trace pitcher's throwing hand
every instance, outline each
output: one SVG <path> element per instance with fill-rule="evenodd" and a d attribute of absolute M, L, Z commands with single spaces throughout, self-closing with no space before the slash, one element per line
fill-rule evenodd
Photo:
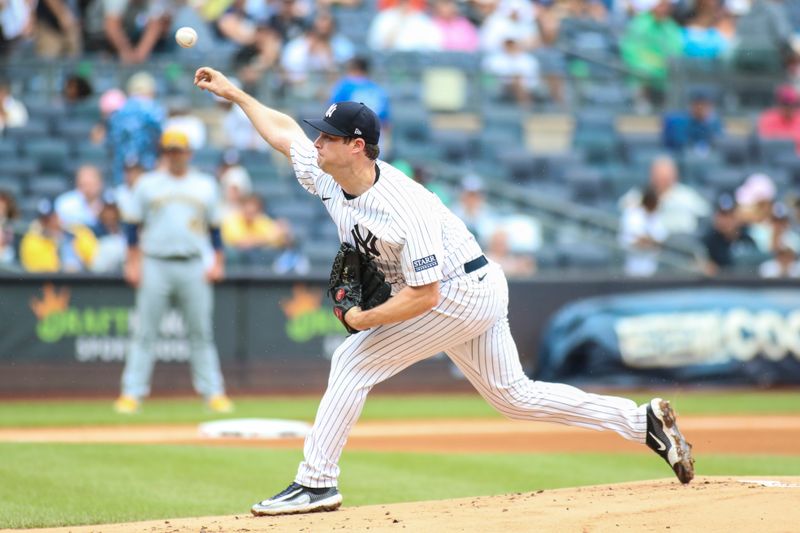
<path fill-rule="evenodd" d="M 209 67 L 201 67 L 195 72 L 194 84 L 201 89 L 206 90 L 222 98 L 231 100 L 233 91 L 237 89 L 228 79 L 225 75 L 218 71 Z"/>

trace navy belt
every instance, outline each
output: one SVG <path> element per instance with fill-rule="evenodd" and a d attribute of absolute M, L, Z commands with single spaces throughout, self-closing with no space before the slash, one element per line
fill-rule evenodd
<path fill-rule="evenodd" d="M 464 264 L 464 271 L 468 274 L 473 272 L 479 269 L 488 264 L 487 258 L 483 255 L 482 255 L 477 258 L 470 261 Z"/>

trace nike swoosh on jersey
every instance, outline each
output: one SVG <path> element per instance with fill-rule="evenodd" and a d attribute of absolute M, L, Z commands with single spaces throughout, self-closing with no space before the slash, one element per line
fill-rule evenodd
<path fill-rule="evenodd" d="M 323 201 L 331 200 L 329 199 L 332 197 L 324 197 L 323 195 L 322 200 Z"/>
<path fill-rule="evenodd" d="M 666 445 L 651 432 L 648 432 L 649 434 L 660 446 L 657 451 L 663 451 L 666 449 Z"/>
<path fill-rule="evenodd" d="M 487 274 L 485 274 L 483 275 L 478 277 L 478 281 L 481 282 L 479 281 L 483 281 L 484 277 L 485 278 Z"/>

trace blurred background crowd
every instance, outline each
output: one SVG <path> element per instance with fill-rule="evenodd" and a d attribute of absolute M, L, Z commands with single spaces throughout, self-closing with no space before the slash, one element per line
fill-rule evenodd
<path fill-rule="evenodd" d="M 300 118 L 320 116 L 330 101 L 355 100 L 368 104 L 383 120 L 382 157 L 434 192 L 462 218 L 487 251 L 512 276 L 523 277 L 565 271 L 634 276 L 672 275 L 800 277 L 800 232 L 800 2 L 787 0 L 191 0 L 0 0 L 0 268 L 14 271 L 119 273 L 126 252 L 121 222 L 135 181 L 159 164 L 159 138 L 166 129 L 181 129 L 190 139 L 194 165 L 218 181 L 224 206 L 223 236 L 229 272 L 301 274 L 327 271 L 339 240 L 322 206 L 295 184 L 289 166 L 266 146 L 238 108 L 200 92 L 191 85 L 194 68 L 205 63 L 221 70 L 266 103 Z M 177 26 L 194 26 L 200 37 L 196 48 L 180 49 L 172 37 Z"/>

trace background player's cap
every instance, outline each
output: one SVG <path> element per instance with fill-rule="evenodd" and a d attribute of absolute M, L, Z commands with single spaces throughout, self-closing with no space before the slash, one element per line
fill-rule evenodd
<path fill-rule="evenodd" d="M 162 135 L 161 140 L 161 147 L 165 150 L 190 150 L 189 137 L 182 131 L 174 129 L 170 129 L 165 131 Z"/>
<path fill-rule="evenodd" d="M 362 103 L 352 102 L 336 102 L 327 109 L 322 119 L 304 119 L 305 122 L 320 131 L 335 136 L 344 137 L 363 138 L 366 143 L 373 145 L 378 144 L 380 135 L 380 121 L 376 114 L 368 107 Z"/>

